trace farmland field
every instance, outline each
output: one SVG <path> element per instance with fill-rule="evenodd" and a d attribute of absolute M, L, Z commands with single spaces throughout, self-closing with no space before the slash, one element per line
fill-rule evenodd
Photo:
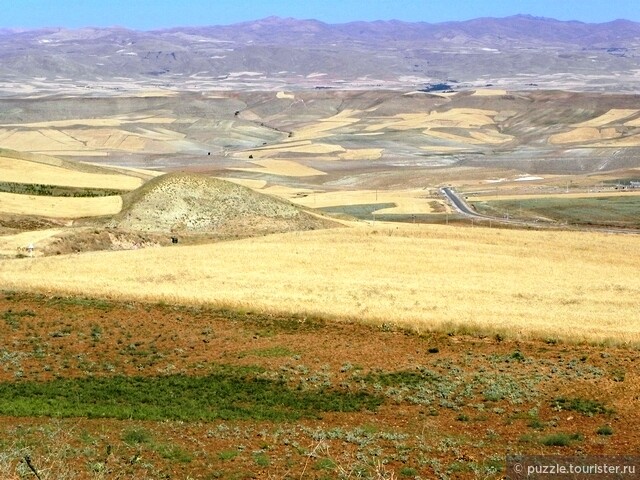
<path fill-rule="evenodd" d="M 640 335 L 634 298 L 640 295 L 640 258 L 628 255 L 635 247 L 638 238 L 595 233 L 537 232 L 439 226 L 378 224 L 374 227 L 363 224 L 355 227 L 283 234 L 195 246 L 115 252 L 93 252 L 82 255 L 0 261 L 0 283 L 11 289 L 61 292 L 126 299 L 142 299 L 172 303 L 207 304 L 271 312 L 321 314 L 364 321 L 397 323 L 418 331 L 447 328 L 499 332 L 516 337 L 547 336 L 589 340 L 639 343 Z"/>
<path fill-rule="evenodd" d="M 480 213 L 496 216 L 502 216 L 509 213 L 512 217 L 529 218 L 540 218 L 551 221 L 579 225 L 590 225 L 624 227 L 636 229 L 640 228 L 640 195 L 625 195 L 609 196 L 603 195 L 595 197 L 569 198 L 529 198 L 491 201 L 485 202 L 477 201 L 473 203 L 476 209 Z"/>
<path fill-rule="evenodd" d="M 638 111 L 633 97 L 494 90 L 427 95 L 422 92 L 276 91 L 123 94 L 119 99 L 93 97 L 89 111 L 84 98 L 13 99 L 0 130 L 0 397 L 0 478 L 83 479 L 399 478 L 496 479 L 503 477 L 506 454 L 616 455 L 640 449 L 638 398 L 640 263 L 637 235 L 563 230 L 564 225 L 639 227 L 640 195 L 613 191 L 613 185 L 637 178 Z M 455 212 L 439 192 L 447 184 L 468 196 L 479 212 L 552 222 L 558 230 L 530 230 L 476 225 Z"/>

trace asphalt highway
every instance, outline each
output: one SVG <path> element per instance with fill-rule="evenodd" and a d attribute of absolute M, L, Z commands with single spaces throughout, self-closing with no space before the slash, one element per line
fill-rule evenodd
<path fill-rule="evenodd" d="M 452 189 L 448 187 L 444 187 L 440 189 L 441 194 L 447 199 L 457 212 L 472 219 L 476 219 L 524 227 L 534 228 L 538 229 L 543 228 L 547 228 L 568 230 L 595 231 L 603 233 L 611 233 L 640 234 L 640 230 L 629 229 L 580 227 L 566 225 L 548 224 L 536 221 L 516 220 L 480 214 L 471 208 L 467 202 L 458 194 Z"/>

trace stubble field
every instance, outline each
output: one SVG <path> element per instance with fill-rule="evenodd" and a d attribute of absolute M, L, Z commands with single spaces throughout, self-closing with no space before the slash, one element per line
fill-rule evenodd
<path fill-rule="evenodd" d="M 115 252 L 93 252 L 80 255 L 0 261 L 0 281 L 5 288 L 82 294 L 118 299 L 141 299 L 174 303 L 208 304 L 271 312 L 306 313 L 404 325 L 419 331 L 451 327 L 464 330 L 499 331 L 513 337 L 551 337 L 636 343 L 640 342 L 636 300 L 640 294 L 640 258 L 632 253 L 638 244 L 635 237 L 594 233 L 517 231 L 485 228 L 460 228 L 443 226 L 378 224 L 374 227 L 363 223 L 356 227 L 284 234 L 204 245 Z"/>

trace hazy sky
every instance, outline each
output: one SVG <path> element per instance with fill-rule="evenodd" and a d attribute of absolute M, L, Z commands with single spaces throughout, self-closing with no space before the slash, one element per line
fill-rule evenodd
<path fill-rule="evenodd" d="M 640 0 L 0 0 L 0 27 L 11 28 L 34 28 L 48 26 L 76 28 L 86 26 L 120 26 L 144 30 L 164 28 L 175 26 L 220 25 L 259 19 L 269 16 L 292 17 L 303 19 L 313 18 L 329 23 L 342 23 L 359 20 L 386 20 L 423 21 L 431 23 L 469 19 L 479 17 L 502 17 L 522 13 L 559 19 L 598 23 L 623 18 L 640 22 Z"/>

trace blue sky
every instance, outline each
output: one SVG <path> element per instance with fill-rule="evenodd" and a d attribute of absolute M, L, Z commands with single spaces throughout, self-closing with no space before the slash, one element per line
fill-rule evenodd
<path fill-rule="evenodd" d="M 0 0 L 0 28 L 35 28 L 47 26 L 75 28 L 87 26 L 121 26 L 143 30 L 166 28 L 176 26 L 221 25 L 258 19 L 270 16 L 293 17 L 303 19 L 313 18 L 329 23 L 342 23 L 359 20 L 386 20 L 423 21 L 431 23 L 469 19 L 479 17 L 501 17 L 522 13 L 559 19 L 598 23 L 623 18 L 640 22 L 640 0 L 281 0 Z"/>

